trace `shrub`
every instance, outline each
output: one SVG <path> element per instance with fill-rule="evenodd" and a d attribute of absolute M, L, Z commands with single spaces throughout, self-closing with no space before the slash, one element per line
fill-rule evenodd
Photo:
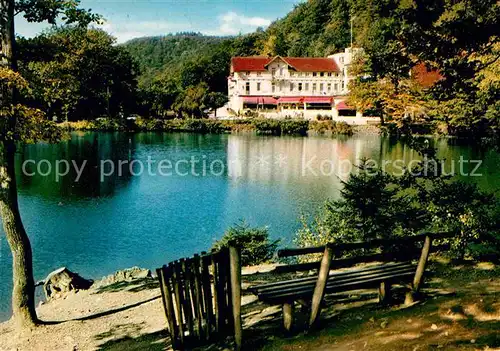
<path fill-rule="evenodd" d="M 279 120 L 271 119 L 256 119 L 252 120 L 252 122 L 253 127 L 254 126 L 257 133 L 260 134 L 281 135 L 281 127 L 280 122 Z"/>
<path fill-rule="evenodd" d="M 84 130 L 107 131 L 118 131 L 125 130 L 126 128 L 125 122 L 122 120 L 106 118 L 99 118 L 92 121 L 85 120 L 73 122 L 64 122 L 59 124 L 60 127 L 71 130 Z"/>
<path fill-rule="evenodd" d="M 80 121 L 72 122 L 64 122 L 59 124 L 60 127 L 64 129 L 73 130 L 92 130 L 94 129 L 94 125 L 92 121 L 84 120 Z"/>
<path fill-rule="evenodd" d="M 326 121 L 330 120 L 331 122 L 332 118 L 332 117 L 328 115 L 324 115 L 318 114 L 316 117 L 317 121 Z"/>
<path fill-rule="evenodd" d="M 139 130 L 144 131 L 153 131 L 162 130 L 164 125 L 162 120 L 156 119 L 151 119 L 139 118 L 134 121 L 136 123 L 131 123 L 130 128 Z"/>
<path fill-rule="evenodd" d="M 125 122 L 122 120 L 107 118 L 99 118 L 94 121 L 93 122 L 94 127 L 96 130 L 105 131 L 118 131 L 125 130 L 126 128 Z"/>
<path fill-rule="evenodd" d="M 344 135 L 353 135 L 353 130 L 352 126 L 344 122 L 337 122 L 330 120 L 319 120 L 317 121 L 311 121 L 309 124 L 309 129 L 314 132 L 318 134 Z"/>
<path fill-rule="evenodd" d="M 240 132 L 248 132 L 255 131 L 255 128 L 253 124 L 248 120 L 228 120 L 223 122 L 229 129 L 230 127 L 231 132 L 237 133 Z"/>
<path fill-rule="evenodd" d="M 307 135 L 307 132 L 309 128 L 309 122 L 305 120 L 282 120 L 284 121 L 280 121 L 281 127 L 281 134 L 286 135 L 303 135 L 303 136 Z"/>
<path fill-rule="evenodd" d="M 229 247 L 231 245 L 241 248 L 241 262 L 242 266 L 257 265 L 271 260 L 276 250 L 279 241 L 270 241 L 268 229 L 266 227 L 260 228 L 252 228 L 244 221 L 243 221 L 229 228 L 225 233 L 221 240 L 218 241 L 213 245 L 212 249 L 218 250 Z"/>

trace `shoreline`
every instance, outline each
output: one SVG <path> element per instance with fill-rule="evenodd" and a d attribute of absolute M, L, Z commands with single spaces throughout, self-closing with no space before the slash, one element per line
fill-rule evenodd
<path fill-rule="evenodd" d="M 227 134 L 247 134 L 267 136 L 329 137 L 340 136 L 369 135 L 381 135 L 398 138 L 411 135 L 417 138 L 441 138 L 468 142 L 477 144 L 497 142 L 499 138 L 494 135 L 486 136 L 468 136 L 447 134 L 442 132 L 405 134 L 396 132 L 391 124 L 383 126 L 379 124 L 351 124 L 329 120 L 278 119 L 260 119 L 252 118 L 227 120 L 223 119 L 204 118 L 198 119 L 145 119 L 139 118 L 134 120 L 100 119 L 91 121 L 87 120 L 72 122 L 64 122 L 56 124 L 66 132 L 110 132 L 139 133 L 152 132 L 175 133 L 210 134 L 216 135 Z"/>

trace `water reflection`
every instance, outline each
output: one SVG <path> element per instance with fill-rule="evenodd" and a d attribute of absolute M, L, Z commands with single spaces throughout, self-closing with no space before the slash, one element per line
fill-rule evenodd
<path fill-rule="evenodd" d="M 35 145 L 26 145 L 18 153 L 16 159 L 16 173 L 20 190 L 24 193 L 51 198 L 86 198 L 112 196 L 117 188 L 125 186 L 131 179 L 130 171 L 125 167 L 119 177 L 115 174 L 101 181 L 101 160 L 111 160 L 116 163 L 120 160 L 132 160 L 135 154 L 136 144 L 135 138 L 125 133 L 78 133 L 71 134 L 71 139 L 54 145 L 40 143 Z M 67 161 L 68 173 L 64 176 L 57 177 L 55 170 L 58 163 L 61 174 L 66 173 L 66 166 L 60 161 Z"/>
<path fill-rule="evenodd" d="M 299 226 L 298 217 L 303 213 L 313 213 L 327 198 L 336 198 L 348 175 L 340 170 L 345 161 L 355 164 L 362 158 L 371 158 L 378 162 L 402 159 L 406 163 L 419 156 L 407 146 L 396 140 L 375 135 L 358 135 L 348 138 L 261 137 L 249 135 L 211 135 L 155 133 L 74 133 L 71 140 L 55 145 L 29 145 L 19 149 L 17 161 L 21 213 L 33 246 L 35 278 L 42 279 L 55 268 L 65 265 L 87 277 L 97 278 L 118 269 L 135 265 L 152 268 L 174 259 L 209 249 L 214 240 L 219 238 L 228 227 L 243 218 L 255 226 L 269 226 L 271 237 L 283 239 L 283 245 L 288 245 Z M 134 176 L 124 167 L 121 176 L 114 172 L 101 181 L 100 160 L 123 161 L 169 160 L 173 162 L 190 160 L 194 157 L 209 164 L 214 161 L 222 162 L 225 171 L 216 175 L 208 171 L 204 177 L 192 174 L 189 163 L 181 169 L 186 175 L 173 174 L 167 177 L 145 174 Z M 437 147 L 439 156 L 450 162 L 461 157 L 484 160 L 481 169 L 482 177 L 464 179 L 478 183 L 485 190 L 497 190 L 500 184 L 499 154 L 492 150 L 486 150 L 464 145 L 450 145 L 446 138 L 428 141 Z M 73 182 L 77 174 L 74 170 L 57 182 L 53 176 L 27 176 L 22 174 L 22 163 L 30 159 L 48 159 L 52 164 L 59 159 L 87 163 L 79 182 Z M 0 281 L 4 282 L 0 287 L 0 321 L 9 316 L 11 280 L 10 254 L 3 234 L 0 230 Z M 194 173 L 202 174 L 204 166 L 202 161 L 194 164 Z"/>

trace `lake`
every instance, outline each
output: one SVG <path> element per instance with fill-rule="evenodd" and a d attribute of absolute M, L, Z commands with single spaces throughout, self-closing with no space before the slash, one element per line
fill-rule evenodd
<path fill-rule="evenodd" d="M 328 138 L 276 137 L 245 135 L 210 135 L 155 133 L 89 133 L 72 133 L 72 139 L 55 145 L 39 144 L 26 146 L 18 151 L 17 168 L 21 214 L 33 247 L 35 280 L 39 280 L 58 267 L 65 266 L 87 278 L 99 278 L 120 269 L 137 266 L 153 269 L 171 260 L 209 249 L 228 227 L 243 219 L 254 226 L 268 226 L 272 237 L 282 239 L 282 245 L 291 245 L 294 233 L 300 226 L 298 219 L 301 214 L 310 214 L 327 199 L 338 197 L 342 181 L 348 178 L 349 163 L 356 164 L 361 158 L 369 158 L 377 162 L 402 160 L 406 163 L 418 158 L 417 154 L 398 141 L 376 135 Z M 500 177 L 500 155 L 496 152 L 459 144 L 451 139 L 431 139 L 448 166 L 462 159 L 483 161 L 476 173 L 482 173 L 480 177 L 463 177 L 468 181 L 477 182 L 482 189 L 493 190 L 498 188 Z M 11 258 L 5 235 L 0 233 L 0 320 L 7 320 L 10 314 Z M 464 171 L 471 172 L 475 164 L 464 165 Z"/>

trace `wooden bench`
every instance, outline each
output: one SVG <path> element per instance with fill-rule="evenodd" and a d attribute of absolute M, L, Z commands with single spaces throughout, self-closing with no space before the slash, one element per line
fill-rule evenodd
<path fill-rule="evenodd" d="M 433 240 L 451 237 L 449 233 L 432 234 L 428 233 L 404 238 L 382 240 L 378 239 L 365 242 L 342 243 L 316 247 L 285 249 L 278 252 L 279 257 L 294 257 L 302 255 L 323 253 L 322 259 L 316 262 L 281 265 L 277 266 L 274 272 L 281 273 L 303 272 L 317 269 L 318 273 L 312 276 L 284 280 L 250 287 L 249 290 L 258 296 L 259 300 L 272 304 L 282 304 L 284 325 L 285 329 L 289 331 L 293 323 L 294 303 L 298 301 L 310 303 L 311 311 L 309 322 L 309 328 L 317 322 L 324 294 L 364 289 L 379 288 L 379 298 L 382 303 L 388 303 L 391 298 L 391 286 L 395 284 L 402 284 L 408 287 L 405 304 L 412 303 L 421 288 L 428 257 L 431 250 Z M 352 269 L 354 264 L 376 262 L 375 265 Z M 353 252 L 358 256 L 338 259 L 334 258 Z M 352 267 L 346 271 L 330 273 L 331 269 L 338 269 L 345 267 Z M 443 246 L 438 249 L 447 249 Z"/>
<path fill-rule="evenodd" d="M 242 340 L 241 305 L 241 279 L 240 250 L 231 246 L 230 248 L 208 254 L 204 252 L 199 255 L 174 261 L 156 270 L 160 285 L 161 294 L 169 332 L 173 348 L 177 350 L 189 349 L 214 340 L 223 338 L 229 335 L 234 335 L 236 351 L 241 348 Z"/>

